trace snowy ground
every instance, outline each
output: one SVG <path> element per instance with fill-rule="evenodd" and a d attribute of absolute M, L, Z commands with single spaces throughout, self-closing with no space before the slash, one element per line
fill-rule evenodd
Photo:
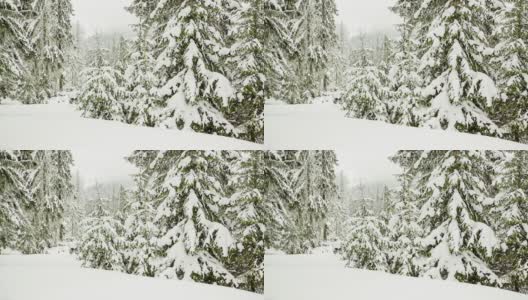
<path fill-rule="evenodd" d="M 504 140 L 489 137 L 421 128 L 413 128 L 388 124 L 383 122 L 346 118 L 345 113 L 332 103 L 324 103 L 300 105 L 289 105 L 272 102 L 265 105 L 265 142 L 267 147 L 273 149 L 310 150 L 350 148 L 354 147 L 368 149 L 380 148 L 399 150 L 416 150 L 437 149 L 448 150 L 452 149 L 467 150 L 477 149 L 498 150 L 528 150 L 528 146 Z"/>
<path fill-rule="evenodd" d="M 26 256 L 25 255 L 0 255 L 0 300 L 9 300 L 117 300 L 121 299 L 132 300 L 158 299 L 215 300 L 262 300 L 263 296 L 230 288 L 180 281 L 139 277 L 113 272 L 80 268 L 80 263 L 68 254 L 55 254 Z"/>
<path fill-rule="evenodd" d="M 484 300 L 526 300 L 528 296 L 499 289 L 459 283 L 398 276 L 383 273 L 345 268 L 344 263 L 331 254 L 325 255 L 302 255 L 298 256 L 276 255 L 266 255 L 265 270 L 265 300 L 344 300 L 357 299 L 366 300 L 370 299 L 411 300 L 431 300 L 460 299 L 469 300 L 473 299 Z"/>
<path fill-rule="evenodd" d="M 158 128 L 151 128 L 128 125 L 120 122 L 82 118 L 79 111 L 76 111 L 73 105 L 61 103 L 38 105 L 27 105 L 5 104 L 0 105 L 0 149 L 37 149 L 41 150 L 56 149 L 69 149 L 83 147 L 116 147 L 133 150 L 138 149 L 146 150 L 173 149 L 183 150 L 187 149 L 206 150 L 214 149 L 233 150 L 258 150 L 263 146 L 240 140 L 211 135 Z"/>

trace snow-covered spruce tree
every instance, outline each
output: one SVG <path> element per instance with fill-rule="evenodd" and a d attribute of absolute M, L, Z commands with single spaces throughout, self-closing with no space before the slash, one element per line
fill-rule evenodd
<path fill-rule="evenodd" d="M 388 246 L 387 229 L 386 225 L 381 218 L 373 213 L 372 208 L 372 200 L 362 196 L 358 209 L 348 221 L 347 228 L 347 237 L 341 249 L 343 256 L 347 261 L 347 266 L 353 268 L 382 271 L 387 271 L 386 258 L 386 254 Z"/>
<path fill-rule="evenodd" d="M 38 103 L 57 94 L 60 89 L 64 87 L 64 81 L 63 70 L 68 48 L 73 45 L 71 18 L 73 11 L 70 0 L 33 0 L 31 3 L 31 20 L 28 26 L 31 51 L 27 59 L 30 72 L 27 73 L 25 80 L 28 84 L 25 86 L 24 97 L 24 101 L 28 103 Z"/>
<path fill-rule="evenodd" d="M 381 222 L 386 226 L 386 230 L 382 232 L 386 238 L 387 243 L 384 255 L 385 265 L 385 271 L 394 274 L 399 274 L 403 266 L 403 260 L 399 252 L 403 249 L 398 249 L 396 246 L 396 239 L 394 239 L 396 229 L 389 227 L 390 223 L 394 216 L 394 209 L 393 205 L 398 197 L 397 190 L 391 189 L 385 186 L 380 195 L 379 189 L 377 190 L 376 195 L 377 208 L 378 212 L 377 214 Z"/>
<path fill-rule="evenodd" d="M 160 152 L 154 157 L 150 156 L 150 162 L 145 170 L 152 177 L 147 189 L 153 193 L 156 212 L 154 222 L 159 231 L 159 237 L 157 241 L 158 248 L 156 260 L 157 275 L 164 277 L 230 286 L 237 286 L 237 281 L 234 275 L 226 269 L 224 263 L 229 251 L 236 244 L 232 234 L 226 226 L 225 210 L 230 204 L 223 187 L 225 183 L 222 179 L 225 166 L 225 161 L 222 156 L 222 152 L 206 151 L 167 151 Z"/>
<path fill-rule="evenodd" d="M 156 58 L 156 72 L 161 81 L 161 86 L 157 91 L 162 100 L 161 113 L 159 124 L 166 127 L 191 130 L 199 132 L 229 136 L 236 136 L 238 133 L 233 125 L 226 119 L 225 114 L 230 99 L 234 97 L 235 92 L 230 81 L 226 76 L 226 71 L 223 64 L 226 44 L 221 26 L 226 9 L 224 1 L 217 0 L 209 1 L 198 1 L 186 0 L 181 2 L 167 1 L 161 1 L 152 14 L 156 27 L 156 32 L 160 35 L 154 37 Z"/>
<path fill-rule="evenodd" d="M 264 261 L 266 225 L 270 219 L 275 218 L 271 214 L 270 203 L 264 200 L 263 194 L 265 185 L 263 152 L 259 151 L 239 153 L 236 158 L 236 164 L 231 185 L 235 193 L 231 196 L 231 205 L 227 212 L 231 223 L 230 228 L 236 241 L 236 247 L 231 248 L 227 266 L 240 283 L 239 288 L 260 293 L 264 293 Z"/>
<path fill-rule="evenodd" d="M 292 153 L 294 163 L 291 179 L 293 194 L 293 199 L 288 205 L 288 213 L 291 224 L 289 229 L 295 234 L 289 238 L 288 245 L 288 252 L 293 253 L 304 253 L 310 249 L 318 246 L 328 235 L 328 227 L 326 221 L 330 201 L 334 200 L 336 195 L 335 172 L 335 166 L 337 163 L 334 152 L 329 151 L 300 151 Z"/>
<path fill-rule="evenodd" d="M 528 152 L 524 151 L 515 151 L 508 154 L 511 156 L 506 162 L 502 173 L 499 178 L 499 192 L 496 197 L 493 210 L 493 214 L 496 218 L 495 225 L 497 229 L 497 233 L 501 241 L 501 246 L 496 252 L 494 256 L 493 263 L 494 268 L 501 278 L 505 288 L 518 292 L 528 292 L 528 183 L 526 180 L 526 175 L 528 171 Z"/>
<path fill-rule="evenodd" d="M 423 28 L 419 40 L 424 42 L 419 50 L 420 66 L 420 74 L 424 81 L 422 92 L 423 99 L 422 103 L 425 110 L 424 125 L 432 128 L 454 130 L 464 132 L 496 136 L 501 134 L 500 130 L 486 112 L 492 106 L 498 95 L 498 91 L 493 80 L 490 76 L 489 60 L 490 48 L 490 29 L 496 21 L 493 13 L 501 0 L 489 0 L 466 1 L 449 0 L 435 1 L 428 0 L 423 2 L 417 14 L 417 28 Z"/>
<path fill-rule="evenodd" d="M 119 75 L 115 79 L 118 85 L 122 90 L 122 94 L 118 102 L 119 108 L 119 120 L 128 124 L 134 124 L 137 118 L 137 114 L 135 106 L 128 100 L 132 98 L 129 96 L 127 87 L 128 83 L 126 76 L 127 69 L 128 69 L 132 62 L 131 57 L 132 52 L 130 43 L 131 42 L 121 35 L 118 39 L 113 41 L 109 55 L 109 63 Z"/>
<path fill-rule="evenodd" d="M 382 40 L 380 49 L 379 50 L 379 66 L 383 73 L 387 75 L 388 75 L 390 68 L 393 63 L 394 43 L 395 42 L 388 37 L 389 36 L 384 35 Z"/>
<path fill-rule="evenodd" d="M 489 266 L 489 262 L 493 252 L 499 243 L 494 231 L 491 227 L 488 212 L 491 194 L 490 190 L 493 168 L 489 158 L 485 151 L 425 151 L 415 165 L 420 173 L 417 194 L 420 211 L 419 222 L 425 233 L 420 241 L 421 253 L 424 259 L 422 276 L 438 279 L 451 280 L 495 286 L 500 284 L 499 278 Z"/>
<path fill-rule="evenodd" d="M 122 82 L 122 75 L 113 67 L 109 64 L 106 54 L 107 50 L 102 48 L 98 45 L 96 49 L 92 51 L 90 61 L 90 66 L 83 71 L 82 76 L 86 79 L 80 92 L 79 98 L 80 108 L 83 112 L 83 116 L 91 118 L 95 118 L 107 120 L 122 120 L 120 103 L 124 95 L 124 88 L 118 83 Z"/>
<path fill-rule="evenodd" d="M 261 29 L 263 32 L 263 40 L 261 41 L 263 48 L 263 53 L 267 53 L 270 59 L 268 62 L 271 66 L 266 75 L 266 86 L 271 92 L 273 97 L 283 100 L 285 95 L 291 95 L 291 89 L 294 84 L 290 78 L 295 75 L 292 67 L 289 63 L 289 59 L 294 55 L 295 51 L 294 43 L 291 36 L 290 23 L 294 16 L 293 1 L 287 0 L 262 0 L 263 10 L 261 15 L 265 26 Z"/>
<path fill-rule="evenodd" d="M 72 201 L 73 193 L 73 185 L 71 169 L 73 164 L 73 160 L 72 153 L 69 151 L 56 150 L 51 153 L 52 164 L 55 170 L 55 175 L 52 179 L 52 188 L 57 198 L 58 202 L 62 203 L 62 210 L 58 220 L 57 219 L 59 229 L 58 236 L 59 241 L 63 240 L 65 236 L 64 219 L 64 211 L 67 203 Z"/>
<path fill-rule="evenodd" d="M 413 166 L 421 154 L 421 151 L 399 151 L 391 160 L 400 165 L 403 171 L 399 178 L 400 185 L 391 199 L 387 212 L 388 220 L 387 225 L 390 230 L 391 264 L 390 272 L 415 277 L 419 276 L 421 272 L 420 268 L 419 257 L 420 245 L 418 245 L 418 240 L 422 235 L 422 230 L 418 221 L 419 213 L 419 208 L 417 204 L 413 181 L 415 173 Z"/>
<path fill-rule="evenodd" d="M 292 160 L 294 170 L 290 173 L 293 192 L 293 198 L 288 207 L 288 211 L 291 221 L 289 228 L 294 235 L 290 236 L 288 243 L 288 252 L 294 254 L 306 253 L 309 249 L 317 247 L 322 239 L 322 230 L 321 221 L 327 208 L 318 192 L 315 181 L 319 169 L 315 160 L 314 153 L 310 151 L 296 151 Z"/>
<path fill-rule="evenodd" d="M 16 86 L 17 82 L 25 74 L 25 64 L 24 59 L 29 46 L 26 33 L 25 22 L 26 18 L 20 11 L 20 5 L 19 1 L 3 0 L 0 3 L 0 39 L 2 42 L 0 45 L 0 99 L 9 96 Z"/>
<path fill-rule="evenodd" d="M 340 172 L 336 181 L 336 198 L 330 202 L 328 216 L 330 230 L 328 240 L 334 240 L 340 242 L 344 240 L 346 234 L 345 225 L 349 215 L 347 209 L 349 202 L 349 190 L 348 181 L 344 171 L 340 171 Z"/>
<path fill-rule="evenodd" d="M 322 91 L 324 92 L 328 91 L 330 84 L 329 64 L 330 64 L 332 50 L 337 46 L 336 17 L 338 12 L 335 0 L 321 0 L 317 2 L 317 9 L 321 16 L 321 27 L 316 38 L 320 41 L 322 49 L 322 61 L 324 64 L 322 71 Z"/>
<path fill-rule="evenodd" d="M 127 39 L 121 36 L 116 40 L 118 41 L 114 40 L 111 48 L 110 55 L 110 63 L 119 73 L 124 74 L 127 68 L 131 61 L 130 56 L 130 43 Z"/>
<path fill-rule="evenodd" d="M 18 152 L 0 151 L 0 190 L 2 191 L 0 194 L 0 249 L 15 246 L 13 242 L 17 237 L 18 233 L 26 228 L 28 222 L 24 210 L 30 201 L 31 197 L 30 192 L 27 186 L 26 177 L 26 172 L 29 162 L 22 160 L 22 155 Z"/>
<path fill-rule="evenodd" d="M 326 150 L 322 150 L 315 153 L 317 162 L 318 162 L 320 169 L 320 175 L 317 179 L 317 186 L 323 202 L 324 202 L 326 207 L 325 211 L 325 215 L 328 215 L 329 207 L 331 206 L 331 202 L 337 201 L 336 167 L 338 163 L 335 151 Z M 326 221 L 323 226 L 322 238 L 325 242 L 329 237 L 329 225 Z"/>
<path fill-rule="evenodd" d="M 287 157 L 288 155 L 286 151 L 264 151 L 264 197 L 266 202 L 270 208 L 270 214 L 271 218 L 266 222 L 266 236 L 267 248 L 272 248 L 286 251 L 287 244 L 292 240 L 288 238 L 292 231 L 288 227 L 291 223 L 290 216 L 288 210 L 289 205 L 293 202 L 294 196 L 290 174 L 292 167 L 289 162 Z"/>
<path fill-rule="evenodd" d="M 125 73 L 127 96 L 126 101 L 130 117 L 129 122 L 144 126 L 153 127 L 157 125 L 159 121 L 155 107 L 160 100 L 156 93 L 156 88 L 160 81 L 155 72 L 156 59 L 155 59 L 153 33 L 155 31 L 153 27 L 154 21 L 152 14 L 155 10 L 159 1 L 139 0 L 134 0 L 128 8 L 126 9 L 137 17 L 139 22 L 133 26 L 137 36 L 133 42 L 130 57 L 130 64 Z"/>
<path fill-rule="evenodd" d="M 296 155 L 297 168 L 293 175 L 293 184 L 294 200 L 290 205 L 289 209 L 294 220 L 294 225 L 299 233 L 298 240 L 291 243 L 297 243 L 294 252 L 304 253 L 311 248 L 317 247 L 322 240 L 325 216 L 328 208 L 326 203 L 320 193 L 317 179 L 321 175 L 321 171 L 313 151 L 298 151 Z"/>
<path fill-rule="evenodd" d="M 85 62 L 82 43 L 84 38 L 83 35 L 83 30 L 78 20 L 72 27 L 73 37 L 73 41 L 72 45 L 66 53 L 65 58 L 65 65 L 64 72 L 65 80 L 66 86 L 65 84 L 64 90 L 69 90 L 78 92 L 82 85 L 81 71 L 85 68 Z"/>
<path fill-rule="evenodd" d="M 501 93 L 501 101 L 498 101 L 495 111 L 498 121 L 504 130 L 507 138 L 521 142 L 526 142 L 528 139 L 528 24 L 528 2 L 521 0 L 509 0 L 505 2 L 508 4 L 499 28 L 500 43 L 496 46 L 494 62 L 497 69 L 497 83 Z"/>
<path fill-rule="evenodd" d="M 44 249 L 51 247 L 53 243 L 53 239 L 51 227 L 57 214 L 61 214 L 62 208 L 62 203 L 58 202 L 51 188 L 51 177 L 53 173 L 49 153 L 45 151 L 28 151 L 23 153 L 24 159 L 32 162 L 25 175 L 27 183 L 26 183 L 30 193 L 30 201 L 26 207 L 25 213 L 29 223 L 25 230 L 20 232 L 17 248 L 25 254 L 33 254 L 42 253 Z"/>
<path fill-rule="evenodd" d="M 142 180 L 136 180 L 137 184 L 141 184 L 132 196 L 125 209 L 127 216 L 124 225 L 125 234 L 124 235 L 123 254 L 124 269 L 126 273 L 152 277 L 156 276 L 156 269 L 154 259 L 158 248 L 156 242 L 158 230 L 154 223 L 155 211 L 152 201 L 152 197 L 145 188 L 145 182 Z"/>
<path fill-rule="evenodd" d="M 20 246 L 21 250 L 26 253 L 40 253 L 45 249 L 55 245 L 64 238 L 64 230 L 63 221 L 65 205 L 66 201 L 70 200 L 72 191 L 71 174 L 70 170 L 72 163 L 71 153 L 67 151 L 32 151 L 25 154 L 33 163 L 27 175 L 28 185 L 31 195 L 31 201 L 26 210 L 26 216 L 31 225 L 23 232 L 24 236 L 21 239 L 22 244 Z"/>
<path fill-rule="evenodd" d="M 390 7 L 391 11 L 397 14 L 401 17 L 403 22 L 398 26 L 401 33 L 407 32 L 407 36 L 410 38 L 416 34 L 419 29 L 414 28 L 416 24 L 418 15 L 417 14 L 425 0 L 396 0 L 393 6 Z"/>
<path fill-rule="evenodd" d="M 76 188 L 72 195 L 71 200 L 65 203 L 64 214 L 65 240 L 72 241 L 76 241 L 80 240 L 81 235 L 80 224 L 79 220 L 83 220 L 85 218 L 84 209 L 80 194 L 78 189 Z"/>
<path fill-rule="evenodd" d="M 295 3 L 295 9 L 296 17 L 293 21 L 292 27 L 292 38 L 294 43 L 295 51 L 292 63 L 295 71 L 298 91 L 294 94 L 297 99 L 292 99 L 296 102 L 303 102 L 307 99 L 319 96 L 320 92 L 328 87 L 328 79 L 327 70 L 330 58 L 331 49 L 335 46 L 337 37 L 336 38 L 335 17 L 337 13 L 336 5 L 334 0 L 297 0 Z"/>
<path fill-rule="evenodd" d="M 427 31 L 429 28 L 427 25 L 431 23 L 433 18 L 437 16 L 434 14 L 419 14 L 420 11 L 425 2 L 430 0 L 396 0 L 393 6 L 389 7 L 393 12 L 400 16 L 403 22 L 399 25 L 400 33 L 405 31 L 409 33 L 409 38 L 413 39 L 416 44 L 420 44 L 426 40 L 427 36 Z M 420 24 L 424 24 L 427 26 L 417 26 Z"/>
<path fill-rule="evenodd" d="M 270 161 L 275 168 L 275 178 L 272 179 L 274 184 L 269 187 L 273 192 L 269 193 L 270 201 L 273 201 L 277 208 L 278 215 L 274 221 L 280 222 L 276 228 L 270 228 L 270 236 L 275 236 L 274 244 L 274 248 L 289 254 L 298 254 L 305 253 L 315 246 L 317 233 L 310 232 L 310 224 L 312 224 L 307 217 L 308 209 L 301 207 L 301 202 L 306 204 L 301 196 L 297 185 L 301 167 L 299 151 L 281 151 L 274 154 L 274 161 Z M 277 198 L 280 194 L 283 198 Z M 307 219 L 303 219 L 304 214 Z"/>
<path fill-rule="evenodd" d="M 372 120 L 379 120 L 383 121 L 387 120 L 387 113 L 385 105 L 388 94 L 388 90 L 384 83 L 387 82 L 387 77 L 379 67 L 373 64 L 367 55 L 366 49 L 362 46 L 359 60 L 347 73 L 348 80 L 347 91 L 343 97 L 344 109 L 346 110 L 349 117 Z"/>
<path fill-rule="evenodd" d="M 154 76 L 147 71 L 152 71 L 154 60 L 146 61 L 150 64 L 150 70 L 146 69 L 140 69 L 145 62 L 140 51 L 147 51 L 140 48 L 138 55 L 131 50 L 130 41 L 121 36 L 117 42 L 114 42 L 111 53 L 110 64 L 119 75 L 116 79 L 117 84 L 122 90 L 122 94 L 118 101 L 119 111 L 119 120 L 128 124 L 135 124 L 139 123 L 140 112 L 143 107 L 149 105 L 148 100 L 140 97 L 150 91 L 137 90 L 137 85 L 143 83 L 150 76 Z M 147 85 L 149 82 L 145 82 Z"/>
<path fill-rule="evenodd" d="M 152 24 L 152 20 L 151 15 L 157 7 L 160 0 L 154 0 L 156 1 L 148 0 L 132 0 L 130 4 L 126 9 L 128 11 L 133 14 L 137 16 L 140 22 L 135 26 L 147 26 L 144 28 L 148 28 L 148 25 Z"/>
<path fill-rule="evenodd" d="M 399 0 L 391 9 L 402 18 L 403 22 L 398 28 L 401 36 L 392 59 L 393 64 L 388 73 L 388 77 L 390 81 L 390 95 L 391 101 L 394 105 L 394 109 L 391 114 L 391 123 L 417 127 L 421 122 L 421 116 L 418 110 L 418 105 L 420 98 L 420 88 L 422 84 L 422 80 L 418 73 L 418 69 L 419 61 L 416 55 L 417 44 L 415 40 L 416 32 L 414 27 L 416 23 L 414 15 L 418 10 L 423 0 Z"/>
<path fill-rule="evenodd" d="M 124 222 L 126 218 L 124 215 L 125 213 L 125 209 L 128 204 L 131 197 L 131 191 L 126 189 L 124 186 L 120 185 L 119 187 L 119 191 L 115 194 L 114 194 L 112 199 L 114 203 L 113 204 L 114 210 L 119 213 L 123 215 L 122 221 Z"/>
<path fill-rule="evenodd" d="M 144 32 L 138 32 L 138 36 L 134 44 L 134 50 L 130 57 L 131 62 L 125 73 L 126 89 L 127 90 L 125 103 L 126 109 L 122 109 L 124 112 L 126 122 L 152 127 L 156 125 L 157 119 L 153 110 L 158 99 L 154 92 L 158 79 L 155 75 L 154 70 L 155 61 L 151 51 L 152 47 Z"/>
<path fill-rule="evenodd" d="M 83 221 L 83 234 L 79 243 L 78 250 L 79 257 L 85 267 L 107 270 L 122 270 L 122 255 L 123 237 L 118 233 L 123 230 L 122 224 L 111 215 L 105 206 L 107 201 L 98 195 L 94 209 L 86 220 Z"/>
<path fill-rule="evenodd" d="M 139 172 L 135 177 L 135 180 L 137 188 L 133 194 L 125 209 L 129 214 L 125 222 L 125 243 L 124 245 L 125 257 L 128 262 L 127 270 L 131 273 L 152 277 L 158 275 L 157 264 L 155 259 L 159 254 L 159 247 L 157 241 L 159 234 L 159 229 L 155 223 L 157 203 L 155 200 L 158 192 L 152 189 L 152 181 L 161 173 L 166 173 L 170 165 L 165 165 L 162 169 L 160 164 L 151 164 L 159 156 L 159 151 L 135 151 L 127 160 L 138 168 Z"/>
<path fill-rule="evenodd" d="M 383 75 L 380 79 L 381 84 L 384 86 L 386 95 L 383 100 L 386 119 L 385 119 L 387 123 L 397 124 L 401 117 L 401 110 L 402 100 L 395 97 L 394 80 L 392 72 L 395 64 L 397 64 L 396 58 L 395 41 L 384 35 L 379 52 L 380 60 L 377 66 Z"/>
<path fill-rule="evenodd" d="M 70 0 L 55 0 L 55 11 L 57 19 L 57 29 L 54 33 L 54 37 L 57 42 L 57 46 L 60 52 L 59 60 L 60 68 L 58 77 L 58 91 L 62 91 L 64 89 L 66 82 L 65 71 L 64 71 L 67 59 L 67 55 L 71 50 L 74 45 L 73 33 L 72 28 L 71 18 L 73 14 L 73 8 Z"/>
<path fill-rule="evenodd" d="M 275 71 L 274 67 L 282 65 L 265 44 L 267 39 L 269 20 L 266 15 L 270 0 L 243 0 L 237 10 L 237 17 L 233 37 L 234 41 L 227 59 L 234 87 L 237 91 L 236 96 L 230 104 L 229 119 L 239 129 L 241 138 L 253 141 L 263 142 L 264 134 L 264 102 L 272 96 L 272 85 L 270 81 Z"/>
<path fill-rule="evenodd" d="M 154 95 L 159 98 L 151 114 L 157 125 L 181 128 L 189 128 L 202 132 L 228 135 L 259 142 L 263 140 L 263 102 L 273 94 L 279 94 L 286 72 L 284 48 L 291 48 L 280 3 L 268 0 L 216 1 L 200 4 L 195 1 L 172 2 L 168 1 L 157 2 L 137 0 L 128 9 L 139 18 L 138 30 L 144 30 L 151 56 L 156 59 L 156 77 L 162 78 Z M 189 55 L 195 57 L 189 60 Z"/>
<path fill-rule="evenodd" d="M 345 73 L 351 66 L 351 60 L 348 59 L 350 49 L 349 44 L 349 39 L 350 35 L 345 26 L 343 22 L 340 22 L 337 28 L 337 38 L 336 45 L 331 51 L 329 68 L 330 90 L 342 91 L 346 89 Z"/>
<path fill-rule="evenodd" d="M 418 61 L 413 52 L 405 49 L 405 46 L 401 44 L 406 42 L 402 40 L 400 43 L 399 52 L 395 53 L 394 58 L 395 62 L 389 72 L 388 77 L 390 80 L 390 98 L 391 108 L 388 120 L 392 123 L 416 127 L 421 125 L 421 115 L 419 109 L 419 102 L 421 98 L 419 91 L 421 84 L 421 80 L 416 68 Z"/>

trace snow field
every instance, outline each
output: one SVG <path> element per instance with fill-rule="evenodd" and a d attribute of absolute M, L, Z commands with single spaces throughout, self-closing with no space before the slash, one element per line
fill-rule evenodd
<path fill-rule="evenodd" d="M 489 137 L 462 133 L 451 131 L 433 130 L 425 128 L 415 128 L 389 124 L 384 122 L 355 119 L 345 117 L 345 112 L 340 110 L 337 105 L 330 103 L 287 105 L 274 102 L 265 106 L 266 121 L 265 126 L 265 142 L 266 148 L 277 149 L 306 150 L 318 150 L 348 148 L 379 149 L 410 150 L 434 149 L 441 150 L 471 150 L 476 149 L 499 150 L 528 150 L 528 146 L 510 141 Z"/>
<path fill-rule="evenodd" d="M 265 263 L 265 300 L 338 300 L 365 299 L 418 300 L 473 299 L 484 300 L 517 300 L 526 299 L 526 295 L 519 294 L 494 288 L 429 279 L 405 277 L 370 271 L 345 268 L 345 262 L 339 260 L 335 255 L 328 254 L 324 255 L 298 255 L 294 256 L 282 255 L 267 255 Z"/>
<path fill-rule="evenodd" d="M 181 131 L 168 129 L 143 127 L 130 125 L 115 121 L 81 118 L 81 111 L 76 111 L 74 105 L 61 103 L 52 104 L 24 105 L 0 105 L 0 128 L 7 129 L 0 132 L 0 149 L 37 149 L 41 150 L 56 149 L 69 149 L 81 147 L 117 147 L 132 150 L 142 149 L 147 150 L 151 149 L 208 150 L 220 149 L 227 150 L 260 150 L 263 146 L 237 139 L 185 131 Z"/>
<path fill-rule="evenodd" d="M 230 288 L 174 280 L 158 279 L 134 276 L 121 273 L 81 268 L 80 263 L 73 256 L 66 254 L 49 254 L 47 255 L 0 255 L 0 300 L 7 300 L 95 300 L 110 300 L 124 299 L 131 300 L 160 299 L 213 300 L 259 300 L 264 296 Z"/>

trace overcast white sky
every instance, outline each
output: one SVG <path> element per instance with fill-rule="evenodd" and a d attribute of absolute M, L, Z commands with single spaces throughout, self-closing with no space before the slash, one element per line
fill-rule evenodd
<path fill-rule="evenodd" d="M 361 31 L 366 33 L 372 31 L 376 31 L 390 28 L 399 22 L 399 18 L 390 11 L 388 7 L 393 5 L 395 0 L 336 0 L 339 12 L 338 20 L 344 21 L 352 36 Z M 75 11 L 75 15 L 74 20 L 79 20 L 88 33 L 91 34 L 98 30 L 105 32 L 116 30 L 121 31 L 127 28 L 130 24 L 134 23 L 135 18 L 124 9 L 132 0 L 72 0 Z"/>
<path fill-rule="evenodd" d="M 132 178 L 130 176 L 136 173 L 136 169 L 137 168 L 124 159 L 132 153 L 128 150 L 116 149 L 102 147 L 93 149 L 86 148 L 80 149 L 73 149 L 72 154 L 74 161 L 74 174 L 78 170 L 85 186 L 86 187 L 93 185 L 97 182 L 102 183 L 121 181 Z"/>
<path fill-rule="evenodd" d="M 369 32 L 390 29 L 400 22 L 399 17 L 390 11 L 388 8 L 394 4 L 395 0 L 336 0 L 338 11 L 338 21 L 342 21 L 347 27 L 351 35 L 355 35 L 360 32 L 367 33 Z"/>
<path fill-rule="evenodd" d="M 72 4 L 74 9 L 74 21 L 79 21 L 82 26 L 88 35 L 95 33 L 97 31 L 105 32 L 118 31 L 123 31 L 130 27 L 128 25 L 135 23 L 135 17 L 127 12 L 124 8 L 131 3 L 131 0 L 72 0 Z"/>
<path fill-rule="evenodd" d="M 96 183 L 104 183 L 120 181 L 128 181 L 133 174 L 137 173 L 137 169 L 124 158 L 132 153 L 128 150 L 105 148 L 100 148 L 92 149 L 85 148 L 72 150 L 74 161 L 74 173 L 78 170 L 83 180 L 85 187 L 90 186 Z M 352 185 L 358 184 L 360 180 L 364 183 L 375 182 L 379 182 L 394 183 L 396 179 L 394 176 L 400 173 L 400 168 L 391 162 L 388 158 L 396 153 L 397 149 L 360 149 L 355 146 L 351 146 L 350 149 L 340 149 L 336 150 L 337 155 L 339 162 L 338 170 L 345 172 Z"/>
<path fill-rule="evenodd" d="M 396 179 L 395 175 L 401 174 L 401 170 L 399 166 L 393 163 L 388 159 L 397 152 L 397 149 L 389 149 L 385 148 L 373 149 L 372 148 L 366 149 L 357 148 L 352 141 L 350 149 L 340 149 L 336 150 L 337 157 L 339 162 L 338 170 L 344 171 L 350 181 L 350 185 L 357 185 L 360 181 L 364 183 L 375 183 L 384 182 L 388 184 L 396 183 Z"/>

